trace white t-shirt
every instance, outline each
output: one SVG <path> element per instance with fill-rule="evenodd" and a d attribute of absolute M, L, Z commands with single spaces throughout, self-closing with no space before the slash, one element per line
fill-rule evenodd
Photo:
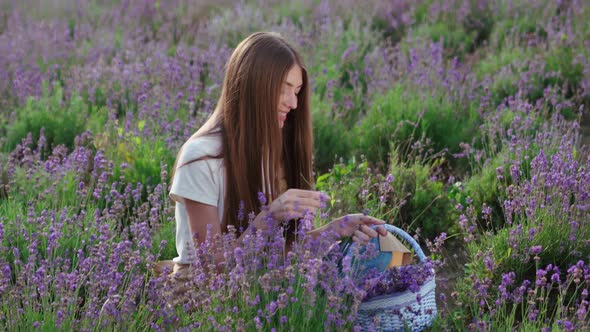
<path fill-rule="evenodd" d="M 181 150 L 169 195 L 176 200 L 175 208 L 176 230 L 176 247 L 178 256 L 172 260 L 177 263 L 186 264 L 193 263 L 196 258 L 196 254 L 185 205 L 181 203 L 179 197 L 218 207 L 219 224 L 223 219 L 223 209 L 225 193 L 225 170 L 222 158 L 213 158 L 205 156 L 217 156 L 222 149 L 221 134 L 210 135 L 198 137 L 185 143 Z M 183 165 L 188 162 L 201 157 L 205 159 Z"/>

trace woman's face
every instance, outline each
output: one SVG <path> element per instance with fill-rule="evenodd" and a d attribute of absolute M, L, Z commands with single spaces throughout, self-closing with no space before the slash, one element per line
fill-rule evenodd
<path fill-rule="evenodd" d="M 302 71 L 299 65 L 295 64 L 288 72 L 286 78 L 282 83 L 281 90 L 278 107 L 279 127 L 282 129 L 287 118 L 288 113 L 292 110 L 297 108 L 297 96 L 301 89 L 303 84 Z"/>

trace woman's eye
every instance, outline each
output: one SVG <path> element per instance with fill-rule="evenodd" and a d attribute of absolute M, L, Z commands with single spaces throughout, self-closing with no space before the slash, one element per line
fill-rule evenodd
<path fill-rule="evenodd" d="M 298 96 L 300 92 L 300 88 L 299 90 L 295 90 L 291 88 L 287 87 L 282 87 L 280 91 L 281 94 L 284 95 L 295 94 L 293 95 Z"/>

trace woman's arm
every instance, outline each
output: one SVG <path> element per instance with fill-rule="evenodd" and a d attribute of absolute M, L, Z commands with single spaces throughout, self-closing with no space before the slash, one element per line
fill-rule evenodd
<path fill-rule="evenodd" d="M 188 215 L 189 227 L 193 236 L 196 234 L 196 238 L 199 243 L 203 243 L 206 239 L 208 225 L 211 224 L 211 238 L 221 233 L 221 229 L 218 217 L 218 207 L 187 199 L 184 199 L 184 203 Z"/>
<path fill-rule="evenodd" d="M 212 239 L 221 233 L 221 229 L 218 214 L 218 207 L 187 199 L 184 199 L 184 204 L 187 212 L 190 232 L 192 237 L 196 241 L 195 245 L 206 242 L 208 224 L 211 225 L 210 232 L 210 238 Z M 219 271 L 222 267 L 220 264 L 224 261 L 222 252 L 215 250 L 214 257 L 215 262 Z"/>

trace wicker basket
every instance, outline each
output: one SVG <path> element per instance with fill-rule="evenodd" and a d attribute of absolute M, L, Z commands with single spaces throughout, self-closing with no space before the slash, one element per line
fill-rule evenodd
<path fill-rule="evenodd" d="M 367 330 L 372 327 L 380 331 L 404 331 L 407 329 L 413 331 L 420 331 L 431 325 L 433 319 L 437 313 L 435 290 L 435 276 L 433 270 L 432 276 L 420 287 L 419 292 L 406 291 L 400 292 L 374 297 L 360 304 L 357 313 L 357 323 L 361 326 L 363 330 Z M 426 257 L 419 245 L 411 236 L 404 231 L 394 226 L 386 224 L 384 227 L 390 232 L 401 237 L 411 245 L 421 262 L 425 261 Z M 418 292 L 419 293 L 421 297 L 420 303 L 417 299 Z"/>

